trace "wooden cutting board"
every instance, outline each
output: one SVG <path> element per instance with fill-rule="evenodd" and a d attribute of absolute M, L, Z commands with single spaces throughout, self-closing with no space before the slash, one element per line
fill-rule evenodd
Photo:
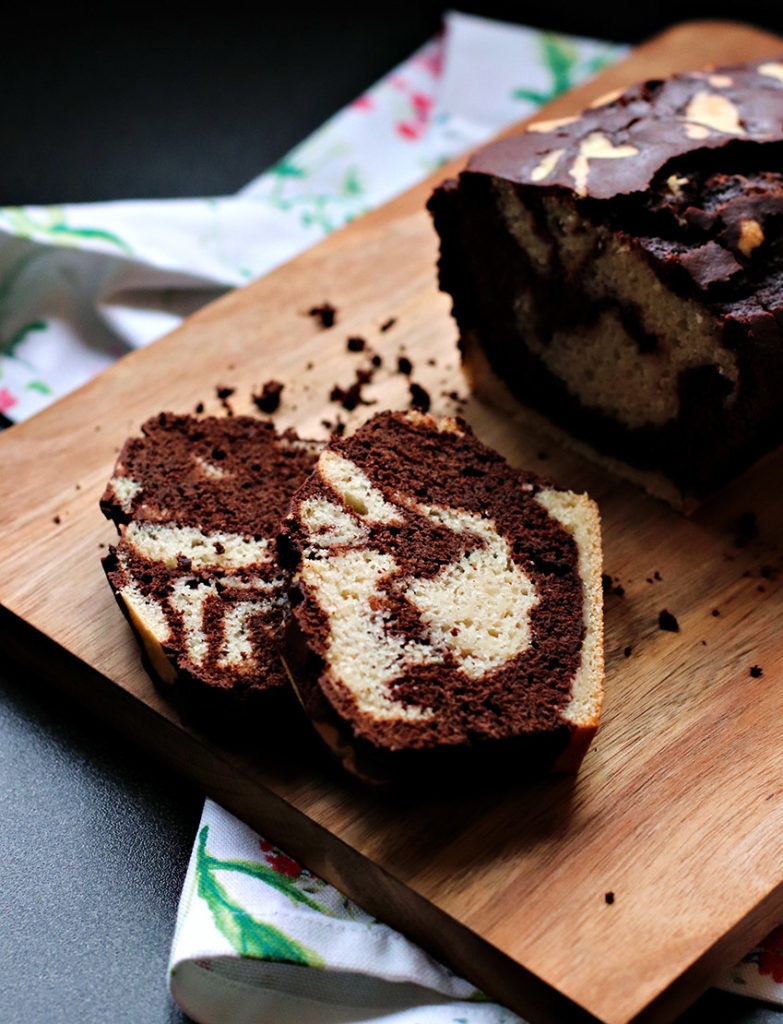
<path fill-rule="evenodd" d="M 362 335 L 385 362 L 365 395 L 379 404 L 358 409 L 349 422 L 385 406 L 407 406 L 407 379 L 395 370 L 402 351 L 414 362 L 413 379 L 430 391 L 435 412 L 453 412 L 452 390 L 463 391 L 448 303 L 435 284 L 436 239 L 422 205 L 432 181 L 341 231 L 283 268 L 209 306 L 165 339 L 127 358 L 70 397 L 0 437 L 0 592 L 5 644 L 71 688 L 75 698 L 136 737 L 140 745 L 198 781 L 206 791 L 372 911 L 420 941 L 499 1000 L 535 1021 L 599 1018 L 607 1022 L 669 1019 L 783 916 L 783 594 L 778 576 L 783 538 L 782 456 L 772 456 L 688 519 L 474 399 L 463 410 L 480 437 L 515 461 L 595 496 L 604 521 L 605 568 L 615 581 L 606 603 L 607 698 L 603 725 L 577 779 L 521 785 L 508 780 L 495 791 L 434 797 L 370 792 L 343 776 L 316 751 L 305 732 L 287 749 L 206 736 L 183 723 L 141 670 L 137 648 L 105 582 L 98 559 L 113 535 L 97 504 L 120 444 L 160 409 L 220 411 L 215 386 L 235 386 L 234 410 L 249 410 L 251 388 L 273 377 L 287 385 L 278 421 L 318 435 L 340 410 L 327 398 L 333 384 L 349 385 L 369 354 L 347 352 L 347 336 Z M 549 117 L 574 112 L 616 85 L 709 63 L 780 55 L 783 41 L 744 26 L 701 22 L 677 27 L 636 51 L 628 60 L 550 106 Z M 339 309 L 337 325 L 323 330 L 305 311 L 326 299 Z M 677 616 L 679 633 L 657 628 L 662 609 Z"/>

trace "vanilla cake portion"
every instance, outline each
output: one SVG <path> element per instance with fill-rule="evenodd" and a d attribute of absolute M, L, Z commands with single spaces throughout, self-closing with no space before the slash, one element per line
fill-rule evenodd
<path fill-rule="evenodd" d="M 603 651 L 600 520 L 594 502 L 510 466 L 499 454 L 481 444 L 464 421 L 416 413 L 384 412 L 373 417 L 349 438 L 334 439 L 319 457 L 316 470 L 295 495 L 281 537 L 281 555 L 295 570 L 284 658 L 305 709 L 325 739 L 350 770 L 376 779 L 478 760 L 509 760 L 511 772 L 577 767 L 597 727 L 602 703 Z"/>
<path fill-rule="evenodd" d="M 160 681 L 175 685 L 186 696 L 232 712 L 258 700 L 282 695 L 287 685 L 277 651 L 289 611 L 288 590 L 290 576 L 277 561 L 276 536 L 291 496 L 313 469 L 321 444 L 299 440 L 291 430 L 279 436 L 271 423 L 250 417 L 198 418 L 164 413 L 143 424 L 142 436 L 126 441 L 100 504 L 105 514 L 117 524 L 120 538 L 104 560 L 106 574 L 122 609 L 140 639 L 147 666 Z"/>
<path fill-rule="evenodd" d="M 581 115 L 531 123 L 524 133 L 492 144 L 474 154 L 461 176 L 438 187 L 428 204 L 441 240 L 440 285 L 452 295 L 465 371 L 478 393 L 490 396 L 501 380 L 516 399 L 677 505 L 700 499 L 783 440 L 783 233 L 783 61 L 767 61 L 682 74 L 644 83 L 599 100 Z"/>

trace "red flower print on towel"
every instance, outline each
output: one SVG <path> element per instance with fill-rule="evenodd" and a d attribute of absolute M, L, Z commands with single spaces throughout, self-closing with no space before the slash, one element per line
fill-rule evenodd
<path fill-rule="evenodd" d="M 282 852 L 272 844 L 263 839 L 259 839 L 259 847 L 265 855 L 265 859 L 269 866 L 279 873 L 292 878 L 297 878 L 302 874 L 304 869 L 297 861 Z"/>
<path fill-rule="evenodd" d="M 426 129 L 433 104 L 433 99 L 424 93 L 416 92 L 410 95 L 413 117 L 397 123 L 397 132 L 403 137 L 411 140 L 415 140 L 421 137 Z"/>
<path fill-rule="evenodd" d="M 773 981 L 779 984 L 783 984 L 783 926 L 778 926 L 764 939 L 759 948 L 758 970 L 761 975 L 771 975 Z"/>
<path fill-rule="evenodd" d="M 6 413 L 16 405 L 18 404 L 18 400 L 9 392 L 7 388 L 0 388 L 0 414 Z"/>

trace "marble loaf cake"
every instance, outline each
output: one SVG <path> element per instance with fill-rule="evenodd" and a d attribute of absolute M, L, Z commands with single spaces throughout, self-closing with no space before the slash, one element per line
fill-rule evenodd
<path fill-rule="evenodd" d="M 440 283 L 452 295 L 465 369 L 478 392 L 499 394 L 498 384 L 584 445 L 626 468 L 628 474 L 678 505 L 704 496 L 783 440 L 783 62 L 770 61 L 677 75 L 667 80 L 649 81 L 598 101 L 582 115 L 532 123 L 524 133 L 492 144 L 475 154 L 458 180 L 445 181 L 428 203 L 441 239 Z"/>
<path fill-rule="evenodd" d="M 290 431 L 278 437 L 271 423 L 248 417 L 198 418 L 163 413 L 144 424 L 141 437 L 126 441 L 101 502 L 102 511 L 119 526 L 120 540 L 104 560 L 104 568 L 119 603 L 138 636 L 148 668 L 161 682 L 175 685 L 191 709 L 209 710 L 230 720 L 246 709 L 285 699 L 288 688 L 277 651 L 289 609 L 287 590 L 291 578 L 277 563 L 276 537 L 290 498 L 314 467 L 320 445 L 300 440 Z"/>
<path fill-rule="evenodd" d="M 477 440 L 465 422 L 415 412 L 376 414 L 349 438 L 334 439 L 320 455 L 316 471 L 294 496 L 281 539 L 281 557 L 294 567 L 293 607 L 283 654 L 303 706 L 322 735 L 351 771 L 380 780 L 489 764 L 516 778 L 532 769 L 576 769 L 598 725 L 602 699 L 603 660 L 600 525 L 597 509 L 587 496 L 564 491 L 512 466 Z"/>

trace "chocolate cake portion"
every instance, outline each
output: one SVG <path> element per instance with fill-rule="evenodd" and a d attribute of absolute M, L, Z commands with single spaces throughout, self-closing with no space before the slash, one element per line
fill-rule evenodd
<path fill-rule="evenodd" d="M 197 418 L 163 413 L 142 425 L 142 436 L 126 441 L 101 501 L 102 511 L 118 525 L 120 540 L 104 560 L 105 571 L 119 603 L 138 636 L 148 669 L 162 682 L 175 685 L 187 699 L 230 715 L 258 701 L 281 696 L 288 686 L 277 653 L 288 611 L 289 575 L 277 562 L 276 536 L 290 498 L 313 469 L 321 444 L 299 440 L 291 430 L 277 436 L 273 424 L 249 417 Z"/>
<path fill-rule="evenodd" d="M 438 188 L 428 204 L 441 239 L 440 284 L 452 297 L 466 372 L 477 391 L 490 394 L 500 380 L 517 400 L 538 411 L 579 442 L 624 465 L 630 474 L 677 504 L 704 496 L 783 440 L 783 162 L 783 62 L 767 61 L 689 73 L 637 85 L 621 94 L 605 97 L 579 116 L 532 123 L 524 133 L 487 146 L 472 157 L 464 173 Z"/>
<path fill-rule="evenodd" d="M 348 438 L 335 438 L 319 457 L 316 471 L 294 496 L 281 539 L 281 553 L 294 568 L 293 612 L 287 631 L 284 659 L 307 713 L 349 769 L 375 779 L 480 762 L 503 762 L 515 776 L 526 769 L 577 768 L 597 726 L 601 708 L 603 667 L 600 526 L 597 509 L 586 495 L 575 495 L 509 465 L 498 453 L 482 445 L 463 421 L 413 412 L 380 412 Z"/>

